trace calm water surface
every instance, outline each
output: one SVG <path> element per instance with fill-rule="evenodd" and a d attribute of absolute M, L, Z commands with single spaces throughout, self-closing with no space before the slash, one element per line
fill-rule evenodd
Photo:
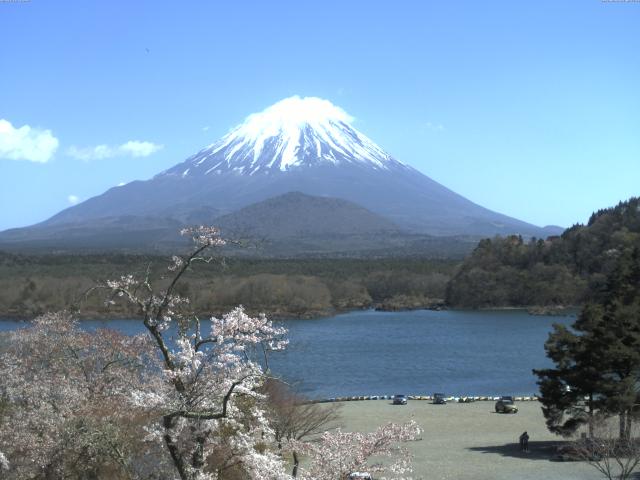
<path fill-rule="evenodd" d="M 544 352 L 544 343 L 554 323 L 570 324 L 574 319 L 569 317 L 531 316 L 523 311 L 422 311 L 386 312 L 365 311 L 312 320 L 291 320 L 282 322 L 289 330 L 290 345 L 287 351 L 273 355 L 270 360 L 272 370 L 292 382 L 299 382 L 301 390 L 313 397 L 329 397 L 350 395 L 425 394 L 441 391 L 451 395 L 528 395 L 537 392 L 536 380 L 530 371 L 534 368 L 543 368 L 551 365 Z M 87 320 L 82 323 L 87 328 L 113 328 L 129 334 L 143 332 L 142 322 L 129 320 Z M 25 323 L 6 320 L 0 322 L 0 330 L 17 328 Z"/>

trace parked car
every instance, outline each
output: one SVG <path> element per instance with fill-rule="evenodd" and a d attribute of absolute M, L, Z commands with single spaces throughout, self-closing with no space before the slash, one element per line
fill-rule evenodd
<path fill-rule="evenodd" d="M 399 394 L 395 394 L 393 398 L 393 402 L 391 402 L 395 405 L 406 405 L 407 403 L 407 399 L 406 395 Z"/>
<path fill-rule="evenodd" d="M 444 393 L 434 393 L 433 396 L 433 404 L 446 404 L 446 397 Z"/>
<path fill-rule="evenodd" d="M 348 480 L 373 480 L 373 478 L 370 473 L 362 472 L 354 472 L 347 476 Z"/>
<path fill-rule="evenodd" d="M 503 396 L 496 402 L 495 407 L 495 411 L 498 413 L 512 413 L 514 414 L 518 412 L 518 408 L 516 406 L 514 402 L 513 397 L 509 396 Z"/>

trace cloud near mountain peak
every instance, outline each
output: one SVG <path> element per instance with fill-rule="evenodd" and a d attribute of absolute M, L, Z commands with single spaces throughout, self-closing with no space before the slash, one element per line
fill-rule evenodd
<path fill-rule="evenodd" d="M 67 154 L 72 157 L 83 161 L 98 160 L 122 156 L 128 156 L 136 158 L 141 157 L 146 157 L 151 155 L 162 149 L 165 146 L 146 141 L 131 140 L 117 146 L 102 144 L 90 147 L 80 147 L 73 145 L 67 149 Z"/>

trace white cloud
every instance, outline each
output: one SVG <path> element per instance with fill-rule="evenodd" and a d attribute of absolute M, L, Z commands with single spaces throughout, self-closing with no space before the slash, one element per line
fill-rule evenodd
<path fill-rule="evenodd" d="M 128 153 L 134 157 L 145 157 L 150 155 L 158 151 L 163 148 L 163 145 L 158 145 L 150 142 L 144 141 L 129 141 L 117 148 L 121 151 Z"/>
<path fill-rule="evenodd" d="M 78 196 L 74 195 L 69 195 L 67 198 L 68 202 L 72 205 L 75 205 L 80 202 L 80 200 Z"/>
<path fill-rule="evenodd" d="M 107 158 L 114 156 L 114 149 L 106 145 L 100 145 L 93 147 L 80 147 L 72 146 L 67 149 L 67 154 L 72 157 L 82 160 L 86 161 L 93 160 L 97 160 Z"/>
<path fill-rule="evenodd" d="M 98 160 L 119 156 L 146 157 L 162 149 L 164 145 L 155 144 L 151 142 L 133 140 L 117 146 L 111 146 L 103 144 L 91 147 L 82 147 L 72 146 L 67 149 L 67 154 L 71 157 L 85 161 Z"/>
<path fill-rule="evenodd" d="M 423 123 L 423 127 L 427 129 L 427 130 L 438 131 L 443 131 L 446 129 L 445 128 L 442 124 L 430 122 Z"/>
<path fill-rule="evenodd" d="M 41 163 L 45 163 L 49 161 L 59 146 L 59 142 L 50 130 L 43 130 L 26 125 L 16 128 L 7 120 L 0 118 L 0 158 L 4 158 L 14 160 L 24 160 Z"/>
<path fill-rule="evenodd" d="M 210 128 L 210 126 L 204 126 L 203 128 L 202 126 L 202 131 L 205 132 L 207 132 Z"/>

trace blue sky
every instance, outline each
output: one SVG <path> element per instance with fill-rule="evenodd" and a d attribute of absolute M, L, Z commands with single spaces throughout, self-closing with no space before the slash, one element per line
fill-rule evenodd
<path fill-rule="evenodd" d="M 291 95 L 324 97 L 356 117 L 355 126 L 400 160 L 481 205 L 538 225 L 584 223 L 592 211 L 640 193 L 640 2 L 581 0 L 520 2 L 482 1 L 430 2 L 322 1 L 186 2 L 129 1 L 79 2 L 32 0 L 0 3 L 0 229 L 32 224 L 122 182 L 149 178 L 218 139 L 247 116 Z"/>

